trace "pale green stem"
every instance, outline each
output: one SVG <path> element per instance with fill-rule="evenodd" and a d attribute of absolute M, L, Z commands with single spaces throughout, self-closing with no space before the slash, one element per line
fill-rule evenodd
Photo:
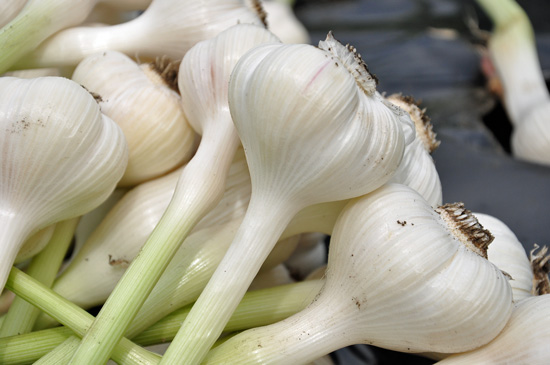
<path fill-rule="evenodd" d="M 513 23 L 515 18 L 521 18 L 526 17 L 526 15 L 522 8 L 513 0 L 477 0 L 478 3 L 489 16 L 493 22 L 496 28 L 505 27 L 510 24 Z"/>
<path fill-rule="evenodd" d="M 69 2 L 56 0 L 30 0 L 27 4 L 17 16 L 0 30 L 0 74 L 5 72 L 19 59 L 27 53 L 33 50 L 49 36 L 63 28 L 82 22 L 95 4 L 95 0 L 74 0 Z"/>
<path fill-rule="evenodd" d="M 230 247 L 204 290 L 199 297 L 175 338 L 163 357 L 162 364 L 198 364 L 218 338 L 266 258 L 269 254 L 289 222 L 296 213 L 298 209 L 286 202 L 284 198 L 271 196 L 269 198 L 255 195 L 253 191 L 248 209 L 244 219 Z"/>
<path fill-rule="evenodd" d="M 71 363 L 76 364 L 88 364 L 103 363 L 107 361 L 111 352 L 125 332 L 157 282 L 172 258 L 187 235 L 200 219 L 214 207 L 223 196 L 226 178 L 236 150 L 240 142 L 232 124 L 226 129 L 221 127 L 212 134 L 205 132 L 196 154 L 183 170 L 168 208 L 138 255 L 127 270 L 109 297 L 87 333 L 84 337 Z"/>
<path fill-rule="evenodd" d="M 57 347 L 34 363 L 36 365 L 56 365 L 67 364 L 70 360 L 76 349 L 79 345 L 80 339 L 74 335 L 69 337 Z"/>
<path fill-rule="evenodd" d="M 82 336 L 86 333 L 92 322 L 94 317 L 73 303 L 65 299 L 58 294 L 24 273 L 13 266 L 7 281 L 6 286 L 17 295 L 28 301 L 60 322 L 73 330 L 77 335 Z M 113 352 L 112 357 L 115 361 L 127 357 L 131 351 L 131 357 L 139 360 L 135 363 L 157 363 L 159 356 L 143 349 L 126 338 L 122 338 L 116 351 Z"/>
<path fill-rule="evenodd" d="M 51 287 L 61 264 L 68 249 L 71 243 L 79 218 L 74 218 L 61 222 L 57 223 L 53 234 L 47 246 L 38 254 L 34 257 L 26 271 L 28 275 L 34 278 L 46 286 Z M 31 331 L 35 321 L 41 311 L 20 297 L 16 297 L 11 305 L 0 330 L 0 337 L 3 337 L 27 333 Z"/>
<path fill-rule="evenodd" d="M 284 319 L 302 310 L 314 299 L 321 289 L 324 281 L 317 280 L 296 283 L 255 291 L 247 292 L 224 329 L 227 332 L 238 331 L 254 327 L 267 325 Z M 74 333 L 68 328 L 64 327 L 59 327 L 12 337 L 0 339 L 0 364 L 10 364 L 31 363 L 55 348 Z M 191 309 L 191 304 L 166 317 L 134 338 L 133 341 L 141 346 L 151 345 L 171 341 L 174 337 Z M 124 358 L 119 359 L 123 362 Z"/>

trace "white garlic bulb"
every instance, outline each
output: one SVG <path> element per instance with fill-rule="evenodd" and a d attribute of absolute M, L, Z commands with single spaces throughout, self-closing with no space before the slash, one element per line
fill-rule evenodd
<path fill-rule="evenodd" d="M 439 351 L 448 353 L 473 349 L 492 340 L 504 327 L 512 312 L 512 292 L 506 278 L 499 269 L 483 257 L 487 245 L 492 238 L 460 204 L 444 205 L 435 211 L 418 193 L 405 185 L 388 184 L 365 196 L 352 200 L 346 207 L 337 221 L 331 240 L 325 286 L 313 302 L 303 311 L 285 320 L 269 326 L 248 330 L 230 339 L 210 352 L 205 363 L 231 363 L 238 360 L 240 364 L 259 363 L 269 364 L 282 363 L 302 364 L 339 348 L 353 344 L 364 343 L 405 352 Z"/>
<path fill-rule="evenodd" d="M 516 302 L 531 295 L 533 284 L 533 274 L 530 263 L 524 248 L 510 228 L 503 222 L 496 218 L 490 215 L 476 212 L 474 214 L 482 226 L 490 231 L 495 238 L 487 250 L 488 259 L 500 269 L 511 277 L 509 281 L 512 288 L 514 301 Z"/>
<path fill-rule="evenodd" d="M 310 43 L 310 37 L 308 32 L 304 25 L 300 22 L 294 13 L 291 4 L 286 1 L 276 0 L 267 0 L 262 2 L 266 15 L 266 22 L 268 26 L 268 29 L 280 38 L 282 42 L 287 43 L 307 44 Z"/>
<path fill-rule="evenodd" d="M 79 63 L 73 74 L 72 79 L 98 95 L 102 112 L 118 124 L 123 131 L 128 145 L 129 153 L 128 166 L 118 186 L 133 186 L 160 176 L 180 166 L 190 158 L 193 151 L 195 134 L 186 119 L 180 104 L 181 98 L 160 75 L 170 66 L 162 62 L 139 65 L 124 54 L 113 51 L 106 51 L 88 57 Z"/>
<path fill-rule="evenodd" d="M 540 295 L 526 298 L 516 303 L 510 319 L 497 337 L 489 343 L 472 351 L 453 355 L 437 363 L 443 365 L 498 364 L 546 364 L 550 358 L 550 348 L 548 344 L 550 340 L 550 333 L 548 329 L 550 325 L 550 295 Z"/>
<path fill-rule="evenodd" d="M 46 77 L 27 80 L 3 76 L 0 80 L 0 125 L 5 132 L 0 135 L 0 145 L 4 155 L 0 162 L 0 191 L 1 261 L 0 287 L 3 287 L 10 268 L 23 242 L 33 233 L 56 222 L 81 215 L 96 207 L 110 195 L 126 167 L 128 152 L 122 132 L 114 122 L 102 114 L 94 98 L 78 84 L 64 78 Z"/>
<path fill-rule="evenodd" d="M 32 257 L 42 250 L 48 243 L 53 234 L 55 227 L 55 223 L 40 230 L 28 238 L 25 242 L 20 249 L 14 262 L 16 264 L 20 263 Z"/>

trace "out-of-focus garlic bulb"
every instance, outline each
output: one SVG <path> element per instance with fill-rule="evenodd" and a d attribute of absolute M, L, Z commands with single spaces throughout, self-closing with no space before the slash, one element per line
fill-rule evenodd
<path fill-rule="evenodd" d="M 27 0 L 7 0 L 3 1 L 0 1 L 0 27 L 2 27 L 14 18 L 21 10 L 26 4 Z"/>
<path fill-rule="evenodd" d="M 333 232 L 325 285 L 318 296 L 304 311 L 276 324 L 246 331 L 232 338 L 210 352 L 206 363 L 230 363 L 237 361 L 242 364 L 305 363 L 322 355 L 351 344 L 364 343 L 405 352 L 437 351 L 449 353 L 473 349 L 492 340 L 504 328 L 512 312 L 512 291 L 503 273 L 483 256 L 492 237 L 461 204 L 448 204 L 434 210 L 418 193 L 405 185 L 389 184 L 373 192 L 350 202 L 339 217 Z"/>
<path fill-rule="evenodd" d="M 162 175 L 181 165 L 191 157 L 195 134 L 186 119 L 180 104 L 180 97 L 160 75 L 164 70 L 160 69 L 161 63 L 145 64 L 139 65 L 121 52 L 109 51 L 90 56 L 83 60 L 74 71 L 72 79 L 85 87 L 91 92 L 97 94 L 102 113 L 108 116 L 122 128 L 128 144 L 129 154 L 128 166 L 118 186 L 132 186 Z"/>
<path fill-rule="evenodd" d="M 27 80 L 3 76 L 0 80 L 0 124 L 3 132 L 0 136 L 0 144 L 3 157 L 0 161 L 0 256 L 1 260 L 0 287 L 3 287 L 11 266 L 24 241 L 31 235 L 41 229 L 56 222 L 81 215 L 96 207 L 108 197 L 121 177 L 127 163 L 127 147 L 122 131 L 114 122 L 100 112 L 100 108 L 92 96 L 77 83 L 63 78 L 46 77 Z"/>
<path fill-rule="evenodd" d="M 304 25 L 300 22 L 294 13 L 292 6 L 288 1 L 274 0 L 267 0 L 262 2 L 266 15 L 266 20 L 269 30 L 279 37 L 283 43 L 287 43 L 306 44 L 310 43 L 310 37 L 308 32 Z"/>
<path fill-rule="evenodd" d="M 501 364 L 546 364 L 550 358 L 550 330 L 550 294 L 525 298 L 516 303 L 510 319 L 497 337 L 489 343 L 472 351 L 453 355 L 437 363 L 441 365 Z"/>
<path fill-rule="evenodd" d="M 430 154 L 439 146 L 440 142 L 436 139 L 436 135 L 433 131 L 429 117 L 425 114 L 425 110 L 420 108 L 413 98 L 404 96 L 400 94 L 392 94 L 387 99 L 391 102 L 409 113 L 415 125 L 416 136 L 415 140 L 406 147 L 403 159 L 395 174 L 390 181 L 407 185 L 411 187 L 421 194 L 434 208 L 442 204 L 442 192 L 441 183 L 433 160 Z"/>
<path fill-rule="evenodd" d="M 488 259 L 500 269 L 512 277 L 509 281 L 512 288 L 514 301 L 516 302 L 531 295 L 533 284 L 533 275 L 529 259 L 523 246 L 509 227 L 504 223 L 498 219 L 489 215 L 481 213 L 474 213 L 474 214 L 482 226 L 490 231 L 495 238 L 489 247 L 487 253 Z"/>

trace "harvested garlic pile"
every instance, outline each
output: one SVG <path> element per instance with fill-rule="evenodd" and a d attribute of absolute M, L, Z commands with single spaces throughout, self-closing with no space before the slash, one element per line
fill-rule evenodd
<path fill-rule="evenodd" d="M 102 364 L 110 360 L 126 364 L 272 363 L 313 364 L 330 352 L 354 344 L 368 344 L 406 353 L 423 353 L 448 363 L 500 359 L 502 345 L 536 361 L 549 357 L 542 344 L 550 338 L 542 326 L 531 346 L 520 346 L 512 340 L 523 318 L 538 327 L 530 308 L 547 311 L 548 261 L 544 250 L 532 256 L 533 273 L 521 244 L 510 230 L 497 219 L 480 213 L 478 218 L 460 203 L 442 204 L 443 188 L 430 153 L 439 145 L 426 113 L 410 96 L 382 94 L 378 89 L 378 81 L 354 46 L 341 44 L 331 32 L 314 47 L 287 4 L 250 0 L 215 0 L 207 2 L 167 0 L 90 0 L 78 2 L 30 0 L 25 7 L 14 1 L 0 16 L 0 71 L 10 73 L 0 77 L 0 234 L 0 287 L 13 291 L 18 297 L 1 296 L 6 313 L 0 318 L 0 363 Z M 167 342 L 162 356 L 144 347 Z M 79 243 L 59 270 L 74 235 Z M 326 269 L 319 267 L 325 263 L 325 237 L 331 236 Z M 96 318 L 84 310 L 102 305 Z M 244 331 L 220 344 L 225 333 Z M 312 271 L 314 279 L 297 281 Z"/>

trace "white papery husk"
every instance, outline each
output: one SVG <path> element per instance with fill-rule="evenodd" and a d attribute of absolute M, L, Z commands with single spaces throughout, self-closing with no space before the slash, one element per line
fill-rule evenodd
<path fill-rule="evenodd" d="M 105 51 L 88 57 L 79 63 L 73 74 L 72 79 L 100 97 L 99 102 L 102 112 L 116 122 L 124 132 L 129 147 L 129 159 L 127 168 L 118 186 L 133 186 L 162 175 L 180 166 L 190 158 L 193 151 L 195 134 L 186 119 L 180 104 L 181 98 L 155 71 L 155 64 L 145 64 L 140 66 L 124 54 L 113 51 Z"/>
<path fill-rule="evenodd" d="M 511 276 L 510 284 L 513 292 L 513 300 L 516 302 L 532 295 L 533 277 L 530 261 L 523 246 L 519 241 L 513 232 L 506 224 L 495 217 L 481 213 L 474 213 L 479 222 L 492 233 L 495 238 L 487 250 L 488 259 L 500 269 Z"/>
<path fill-rule="evenodd" d="M 437 363 L 442 365 L 475 364 L 497 364 L 501 365 L 534 364 L 546 364 L 550 358 L 550 310 L 550 295 L 544 295 L 525 298 L 515 304 L 511 317 L 502 331 L 493 341 L 473 351 L 451 356 Z"/>
<path fill-rule="evenodd" d="M 449 353 L 473 349 L 491 341 L 504 327 L 512 312 L 512 292 L 506 278 L 498 268 L 470 249 L 461 240 L 466 236 L 455 226 L 449 226 L 416 191 L 403 185 L 389 184 L 365 196 L 351 200 L 338 220 L 333 233 L 325 286 L 320 294 L 306 310 L 274 325 L 246 331 L 210 352 L 207 363 L 221 363 L 237 359 L 242 363 L 275 363 L 283 361 L 291 363 L 303 363 L 339 348 L 360 342 L 403 352 L 437 351 Z M 470 227 L 471 220 L 467 218 L 465 226 Z"/>
<path fill-rule="evenodd" d="M 99 107 L 93 97 L 79 85 L 67 79 L 55 77 L 45 77 L 28 80 L 9 77 L 2 77 L 0 83 L 0 123 L 5 132 L 0 135 L 0 145 L 2 157 L 0 161 L 0 217 L 2 236 L 2 275 L 4 279 L 23 242 L 33 233 L 56 222 L 82 215 L 102 203 L 114 189 L 126 166 L 128 153 L 123 133 L 113 121 L 101 114 Z M 3 279 L 0 288 L 4 285 Z"/>
<path fill-rule="evenodd" d="M 428 117 L 425 115 L 425 111 L 420 109 L 413 99 L 409 97 L 405 97 L 400 94 L 393 94 L 388 97 L 389 101 L 406 111 L 410 116 L 415 125 L 415 132 L 416 137 L 414 141 L 406 146 L 403 159 L 396 172 L 390 181 L 407 185 L 419 192 L 434 208 L 442 204 L 442 189 L 440 179 L 431 154 L 439 145 L 439 141 L 437 140 Z"/>
<path fill-rule="evenodd" d="M 269 0 L 261 2 L 267 15 L 266 20 L 269 30 L 275 34 L 284 43 L 306 44 L 310 43 L 310 37 L 308 32 L 304 25 L 300 22 L 294 13 L 291 4 L 285 1 Z"/>
<path fill-rule="evenodd" d="M 36 49 L 25 57 L 17 66 L 25 68 L 50 65 L 75 65 L 88 55 L 107 50 L 115 50 L 143 60 L 152 59 L 158 56 L 166 56 L 172 59 L 181 59 L 188 50 L 199 41 L 211 38 L 231 26 L 240 23 L 263 24 L 263 10 L 259 2 L 248 0 L 216 0 L 205 3 L 201 1 L 187 0 L 154 0 L 142 15 L 128 22 L 111 26 L 97 27 L 76 27 L 60 31 L 46 40 Z"/>

